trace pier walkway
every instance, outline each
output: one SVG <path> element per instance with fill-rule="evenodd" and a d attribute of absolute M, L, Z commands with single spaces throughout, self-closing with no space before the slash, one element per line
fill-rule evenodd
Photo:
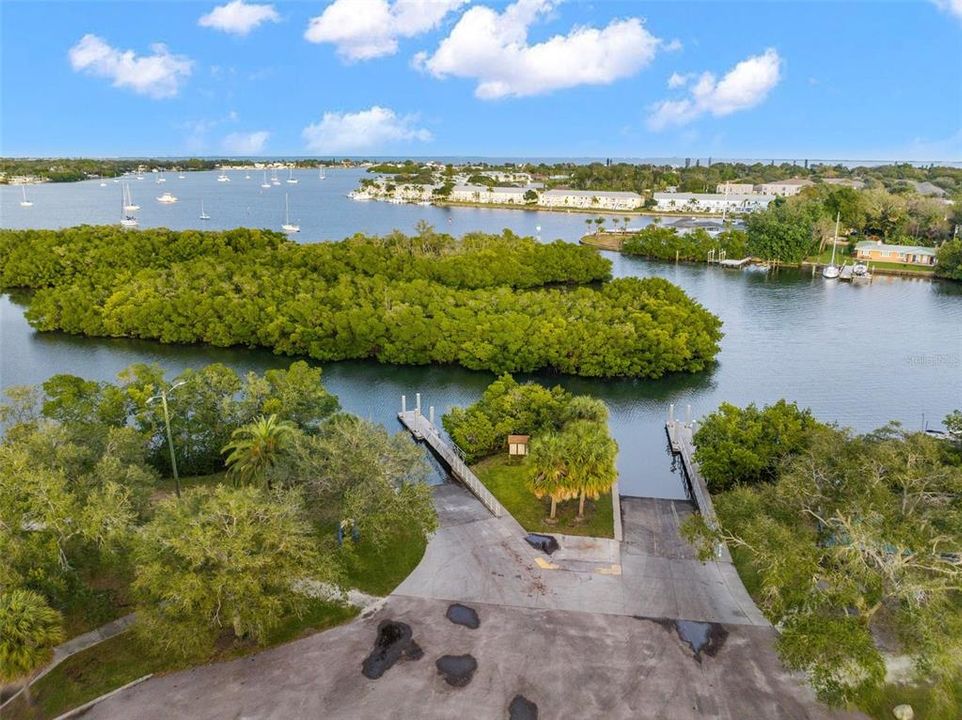
<path fill-rule="evenodd" d="M 496 518 L 507 513 L 501 504 L 468 467 L 454 445 L 443 440 L 434 424 L 416 409 L 409 411 L 402 410 L 398 415 L 399 420 L 412 434 L 416 439 L 424 441 L 443 460 L 457 480 L 465 485 Z"/>

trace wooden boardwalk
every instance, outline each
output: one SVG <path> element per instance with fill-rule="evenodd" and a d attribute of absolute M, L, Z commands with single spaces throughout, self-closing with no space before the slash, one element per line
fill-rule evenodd
<path fill-rule="evenodd" d="M 448 467 L 452 475 L 469 489 L 494 516 L 500 518 L 506 512 L 502 505 L 469 468 L 454 446 L 443 439 L 434 424 L 417 410 L 398 412 L 398 419 L 412 434 L 416 439 L 424 441 Z"/>
<path fill-rule="evenodd" d="M 699 511 L 708 527 L 713 530 L 717 530 L 719 525 L 708 488 L 693 457 L 695 448 L 693 440 L 693 432 L 692 427 L 671 418 L 666 424 L 666 430 L 672 451 L 681 458 L 684 471 L 689 481 L 693 499 Z M 716 549 L 716 556 L 730 561 L 730 556 L 724 543 L 720 543 Z"/>

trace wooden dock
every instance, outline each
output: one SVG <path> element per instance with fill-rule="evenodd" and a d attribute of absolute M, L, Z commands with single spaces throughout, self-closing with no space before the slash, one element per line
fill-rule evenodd
<path fill-rule="evenodd" d="M 693 441 L 693 433 L 692 426 L 670 418 L 666 424 L 666 430 L 672 451 L 681 458 L 684 471 L 688 479 L 693 499 L 707 526 L 713 530 L 717 530 L 719 525 L 707 485 L 693 457 L 695 448 Z M 719 543 L 716 549 L 716 556 L 720 559 L 730 560 L 730 556 L 724 543 Z"/>
<path fill-rule="evenodd" d="M 442 462 L 447 466 L 454 477 L 472 492 L 495 517 L 502 517 L 506 512 L 502 505 L 467 466 L 457 448 L 443 439 L 434 424 L 416 409 L 398 413 L 398 419 L 411 433 L 416 439 L 425 442 Z"/>

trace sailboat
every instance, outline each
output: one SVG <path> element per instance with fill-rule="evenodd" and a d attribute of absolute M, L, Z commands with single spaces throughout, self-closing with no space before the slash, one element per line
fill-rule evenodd
<path fill-rule="evenodd" d="M 251 179 L 251 177 L 249 173 L 248 173 L 246 174 L 245 175 L 245 179 L 247 180 Z"/>
<path fill-rule="evenodd" d="M 225 182 L 230 182 L 230 178 L 229 177 L 223 169 L 220 174 L 217 178 L 217 181 L 222 183 Z"/>
<path fill-rule="evenodd" d="M 263 174 L 263 183 L 261 184 L 261 188 L 269 189 L 271 186 L 267 179 L 267 176 L 266 169 Z"/>
<path fill-rule="evenodd" d="M 22 195 L 22 199 L 20 203 L 20 207 L 31 207 L 33 204 L 33 202 L 28 200 L 25 191 L 25 185 L 21 184 Z"/>
<path fill-rule="evenodd" d="M 156 181 L 157 184 L 165 183 L 166 179 L 162 171 L 161 171 Z"/>
<path fill-rule="evenodd" d="M 285 195 L 285 222 L 282 226 L 282 230 L 287 233 L 296 233 L 300 231 L 299 225 L 291 223 L 289 217 L 289 206 L 287 193 Z"/>
<path fill-rule="evenodd" d="M 124 186 L 122 201 L 122 208 L 120 225 L 127 228 L 132 227 L 136 227 L 138 223 L 137 219 L 128 212 L 128 207 L 129 209 L 126 186 Z"/>
<path fill-rule="evenodd" d="M 289 178 L 285 181 L 289 184 L 296 184 L 298 183 L 298 179 L 294 178 L 293 173 L 293 165 L 289 170 Z"/>
<path fill-rule="evenodd" d="M 125 183 L 123 186 L 124 200 L 124 210 L 128 212 L 135 211 L 141 208 L 140 206 L 133 203 L 131 191 L 129 185 Z"/>
<path fill-rule="evenodd" d="M 186 176 L 183 174 L 179 174 L 178 177 L 178 179 L 185 179 Z"/>
<path fill-rule="evenodd" d="M 822 276 L 827 279 L 837 279 L 840 274 L 840 269 L 835 263 L 835 256 L 838 237 L 838 232 L 840 217 L 840 213 L 837 214 L 834 237 L 833 242 L 831 259 L 829 264 L 822 269 Z"/>
<path fill-rule="evenodd" d="M 277 170 L 275 167 L 272 172 L 271 184 L 276 186 L 281 184 L 277 176 Z"/>
<path fill-rule="evenodd" d="M 205 212 L 203 200 L 201 202 L 201 210 L 200 219 L 203 220 L 207 220 L 211 219 L 209 215 Z"/>
<path fill-rule="evenodd" d="M 318 177 L 320 180 L 324 180 L 325 178 L 324 170 L 323 166 L 319 166 L 319 173 Z"/>

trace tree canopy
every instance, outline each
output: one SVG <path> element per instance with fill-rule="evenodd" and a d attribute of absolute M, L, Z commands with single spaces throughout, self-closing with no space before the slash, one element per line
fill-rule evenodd
<path fill-rule="evenodd" d="M 610 276 L 610 263 L 593 250 L 561 242 L 544 244 L 506 232 L 499 236 L 474 233 L 457 240 L 424 227 L 416 236 L 356 237 L 342 242 L 299 245 L 271 232 L 241 229 L 223 232 L 151 230 L 124 232 L 118 228 L 81 227 L 54 231 L 0 231 L 0 286 L 37 289 L 26 314 L 35 328 L 93 335 L 135 337 L 175 342 L 272 347 L 277 353 L 305 355 L 322 361 L 367 357 L 394 364 L 452 363 L 499 372 L 552 369 L 562 373 L 601 377 L 628 376 L 659 377 L 672 372 L 698 372 L 708 367 L 719 350 L 720 321 L 673 284 L 659 278 L 627 278 L 596 285 Z"/>
<path fill-rule="evenodd" d="M 749 590 L 768 618 L 780 628 L 777 650 L 789 668 L 805 671 L 822 700 L 840 704 L 877 694 L 885 678 L 885 659 L 897 655 L 909 656 L 920 679 L 930 686 L 935 704 L 953 703 L 949 689 L 962 672 L 962 464 L 947 441 L 889 426 L 863 436 L 816 422 L 793 406 L 780 403 L 774 430 L 754 447 L 767 448 L 760 463 L 736 457 L 737 445 L 718 441 L 713 430 L 703 435 L 697 453 L 707 462 L 709 453 L 726 456 L 718 462 L 727 481 L 712 497 L 722 530 L 712 533 L 697 517 L 686 527 L 690 536 L 709 540 L 702 548 L 709 553 L 717 539 L 726 540 Z M 749 428 L 738 436 L 758 432 L 757 418 L 772 414 L 746 408 Z M 712 424 L 731 422 L 737 409 L 723 409 Z"/>

